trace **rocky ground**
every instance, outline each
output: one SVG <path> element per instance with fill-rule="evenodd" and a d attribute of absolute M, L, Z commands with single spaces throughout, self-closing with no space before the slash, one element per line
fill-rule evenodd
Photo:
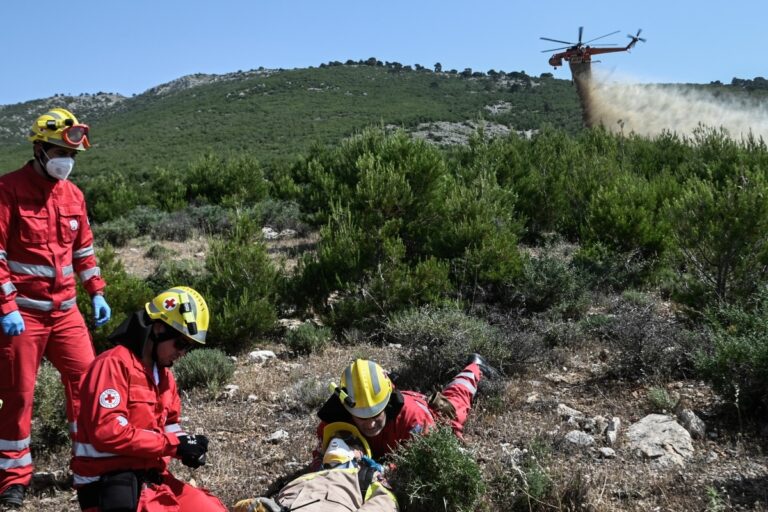
<path fill-rule="evenodd" d="M 477 400 L 465 432 L 466 447 L 479 462 L 490 488 L 480 510 L 510 510 L 514 486 L 535 452 L 552 489 L 546 505 L 538 508 L 532 496 L 531 510 L 570 510 L 568 503 L 578 503 L 577 509 L 599 512 L 616 511 L 683 511 L 768 510 L 768 460 L 759 427 L 749 424 L 739 425 L 734 406 L 723 402 L 702 382 L 629 383 L 606 378 L 605 347 L 594 345 L 563 354 L 554 362 L 539 363 L 520 374 L 504 376 L 499 395 L 484 395 Z M 212 440 L 208 466 L 194 471 L 173 462 L 172 470 L 177 476 L 209 489 L 229 506 L 242 497 L 271 494 L 291 475 L 306 467 L 314 444 L 315 412 L 327 395 L 327 382 L 337 379 L 342 368 L 354 357 L 371 358 L 395 370 L 406 355 L 399 346 L 332 346 L 321 354 L 293 357 L 282 344 L 259 346 L 277 355 L 267 359 L 238 354 L 232 386 L 215 396 L 197 390 L 183 394 L 184 422 L 189 431 L 206 434 Z M 36 487 L 22 511 L 78 511 L 77 501 L 67 482 L 68 451 L 37 455 Z M 637 430 L 650 414 L 662 415 L 660 439 L 648 447 L 639 443 L 649 438 Z M 151 262 L 141 260 L 128 246 L 126 264 L 134 272 Z M 703 421 L 704 432 L 693 423 L 684 421 L 686 409 Z M 653 392 L 669 397 L 668 403 L 648 399 Z"/>

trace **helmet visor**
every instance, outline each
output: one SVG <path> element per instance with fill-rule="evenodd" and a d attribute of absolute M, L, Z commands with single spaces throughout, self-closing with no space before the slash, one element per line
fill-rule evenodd
<path fill-rule="evenodd" d="M 88 125 L 82 124 L 76 124 L 65 128 L 62 132 L 62 140 L 67 144 L 71 146 L 78 146 L 81 144 L 86 148 L 90 147 L 89 138 L 88 140 L 89 129 Z"/>

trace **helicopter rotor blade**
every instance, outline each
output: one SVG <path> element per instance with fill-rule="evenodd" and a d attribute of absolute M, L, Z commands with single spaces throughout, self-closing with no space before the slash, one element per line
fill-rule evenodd
<path fill-rule="evenodd" d="M 544 37 L 540 37 L 541 40 L 560 43 L 569 45 L 573 45 L 577 43 L 575 43 L 559 40 Z"/>
<path fill-rule="evenodd" d="M 556 51 L 563 50 L 564 50 L 572 47 L 568 46 L 565 46 L 567 47 L 561 47 L 547 50 L 543 50 L 540 52 L 545 53 Z"/>
<path fill-rule="evenodd" d="M 615 34 L 621 31 L 617 30 L 616 31 L 603 35 L 585 42 L 584 44 L 590 43 L 590 42 L 598 40 Z"/>
<path fill-rule="evenodd" d="M 581 26 L 579 27 L 578 36 L 578 41 L 580 45 L 582 41 L 583 30 L 583 26 Z"/>

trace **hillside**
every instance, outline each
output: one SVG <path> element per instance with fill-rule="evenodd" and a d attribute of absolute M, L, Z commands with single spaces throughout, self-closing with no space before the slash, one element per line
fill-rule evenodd
<path fill-rule="evenodd" d="M 92 126 L 95 149 L 82 158 L 83 173 L 97 174 L 118 169 L 128 174 L 146 172 L 169 161 L 187 161 L 207 151 L 222 152 L 248 151 L 264 163 L 280 158 L 291 159 L 305 151 L 314 143 L 329 144 L 373 124 L 413 128 L 421 123 L 440 122 L 460 123 L 482 118 L 515 130 L 537 129 L 545 122 L 574 131 L 580 128 L 580 116 L 577 98 L 569 80 L 529 77 L 523 73 L 472 76 L 354 64 L 290 70 L 260 70 L 220 75 L 192 75 L 153 88 L 132 98 L 104 93 L 74 97 L 63 96 L 0 107 L 0 169 L 14 168 L 29 153 L 23 136 L 35 114 L 53 105 L 69 106 L 82 121 Z"/>

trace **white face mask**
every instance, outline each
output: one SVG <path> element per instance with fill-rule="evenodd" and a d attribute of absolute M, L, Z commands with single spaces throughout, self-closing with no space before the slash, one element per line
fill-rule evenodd
<path fill-rule="evenodd" d="M 45 168 L 50 176 L 59 180 L 66 180 L 72 171 L 75 163 L 74 159 L 70 157 L 58 157 L 49 159 L 46 163 Z"/>

